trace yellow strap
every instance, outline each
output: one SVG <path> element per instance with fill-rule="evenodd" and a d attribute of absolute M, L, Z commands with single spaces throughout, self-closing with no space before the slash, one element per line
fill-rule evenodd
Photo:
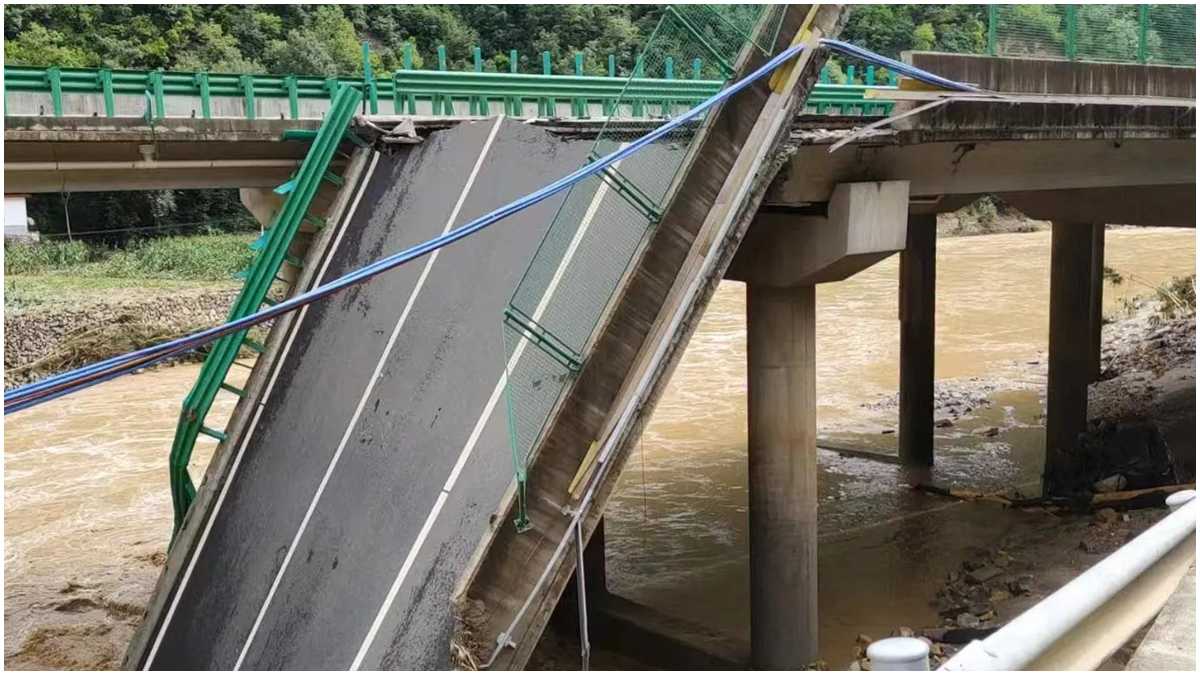
<path fill-rule="evenodd" d="M 572 499 L 577 499 L 579 495 L 575 494 L 585 478 L 590 472 L 595 460 L 599 446 L 597 441 L 593 441 L 588 450 L 568 488 L 568 493 Z"/>
<path fill-rule="evenodd" d="M 790 77 L 797 61 L 803 54 L 803 52 L 788 64 L 774 72 L 769 81 L 770 89 L 775 93 L 780 94 L 784 93 L 782 89 Z M 809 41 L 812 35 L 810 28 L 820 4 L 812 4 L 804 20 L 789 46 L 790 47 Z"/>

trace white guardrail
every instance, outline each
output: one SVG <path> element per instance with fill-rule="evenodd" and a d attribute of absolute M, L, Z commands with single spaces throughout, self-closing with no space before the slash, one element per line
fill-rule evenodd
<path fill-rule="evenodd" d="M 1094 670 L 1158 614 L 1195 559 L 1197 503 L 1195 490 L 1172 494 L 1166 501 L 1172 512 L 1149 529 L 985 639 L 971 642 L 939 669 L 949 671 L 1074 670 Z M 873 670 L 929 670 L 928 644 L 916 638 L 891 638 L 873 643 L 867 651 Z"/>

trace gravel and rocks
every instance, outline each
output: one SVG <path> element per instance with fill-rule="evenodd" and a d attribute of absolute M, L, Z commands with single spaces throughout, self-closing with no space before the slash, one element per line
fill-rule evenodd
<path fill-rule="evenodd" d="M 98 300 L 79 305 L 50 307 L 33 311 L 4 314 L 5 350 L 4 359 L 6 388 L 26 383 L 67 369 L 112 356 L 130 349 L 178 336 L 197 328 L 215 325 L 224 320 L 239 291 L 234 288 L 215 290 L 187 290 L 126 300 Z"/>

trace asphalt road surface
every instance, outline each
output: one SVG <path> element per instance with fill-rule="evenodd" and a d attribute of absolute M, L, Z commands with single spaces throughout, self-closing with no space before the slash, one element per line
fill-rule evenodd
<path fill-rule="evenodd" d="M 562 200 L 556 197 L 513 216 L 490 229 L 313 306 L 305 317 L 206 539 L 172 613 L 149 642 L 148 667 L 230 669 L 449 668 L 450 595 L 469 555 L 473 552 L 513 475 L 501 383 L 505 357 L 501 333 L 502 312 Z M 461 225 L 582 165 L 592 141 L 564 141 L 539 128 L 496 118 L 433 133 L 425 142 L 379 158 L 325 276 L 326 280 Z"/>

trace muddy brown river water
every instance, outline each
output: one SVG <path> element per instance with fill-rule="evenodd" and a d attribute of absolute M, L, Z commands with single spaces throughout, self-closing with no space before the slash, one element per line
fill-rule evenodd
<path fill-rule="evenodd" d="M 180 403 L 199 367 L 185 365 L 130 376 L 5 419 L 5 655 L 13 656 L 38 632 L 63 631 L 84 656 L 60 655 L 61 645 L 27 650 L 17 666 L 115 665 L 130 619 L 148 599 L 171 527 L 165 463 Z M 724 282 L 718 291 L 629 463 L 606 516 L 610 588 L 630 598 L 745 638 L 748 633 L 744 285 Z M 977 408 L 937 434 L 939 483 L 984 489 L 1036 489 L 1042 451 L 1041 422 L 1049 269 L 1049 232 L 938 240 L 937 375 L 940 381 L 990 389 L 990 405 Z M 980 505 L 953 503 L 897 488 L 894 465 L 822 451 L 820 480 L 821 648 L 830 665 L 845 667 L 860 631 L 877 637 L 899 625 L 931 625 L 937 618 L 928 604 L 938 583 L 969 546 L 986 546 L 1013 528 L 1027 526 L 1027 516 Z M 897 384 L 896 257 L 843 282 L 818 288 L 818 408 L 821 444 L 894 452 L 895 409 L 873 404 L 895 393 Z M 1121 297 L 1149 292 L 1144 285 L 1195 272 L 1195 236 L 1192 230 L 1120 229 L 1107 232 L 1107 265 L 1137 280 L 1106 287 L 1105 312 L 1119 312 Z M 192 466 L 199 478 L 215 443 L 202 437 Z M 215 415 L 228 415 L 233 397 L 219 397 Z M 972 432 L 990 425 L 1002 429 L 995 437 Z M 109 655 L 87 655 L 89 639 Z"/>

